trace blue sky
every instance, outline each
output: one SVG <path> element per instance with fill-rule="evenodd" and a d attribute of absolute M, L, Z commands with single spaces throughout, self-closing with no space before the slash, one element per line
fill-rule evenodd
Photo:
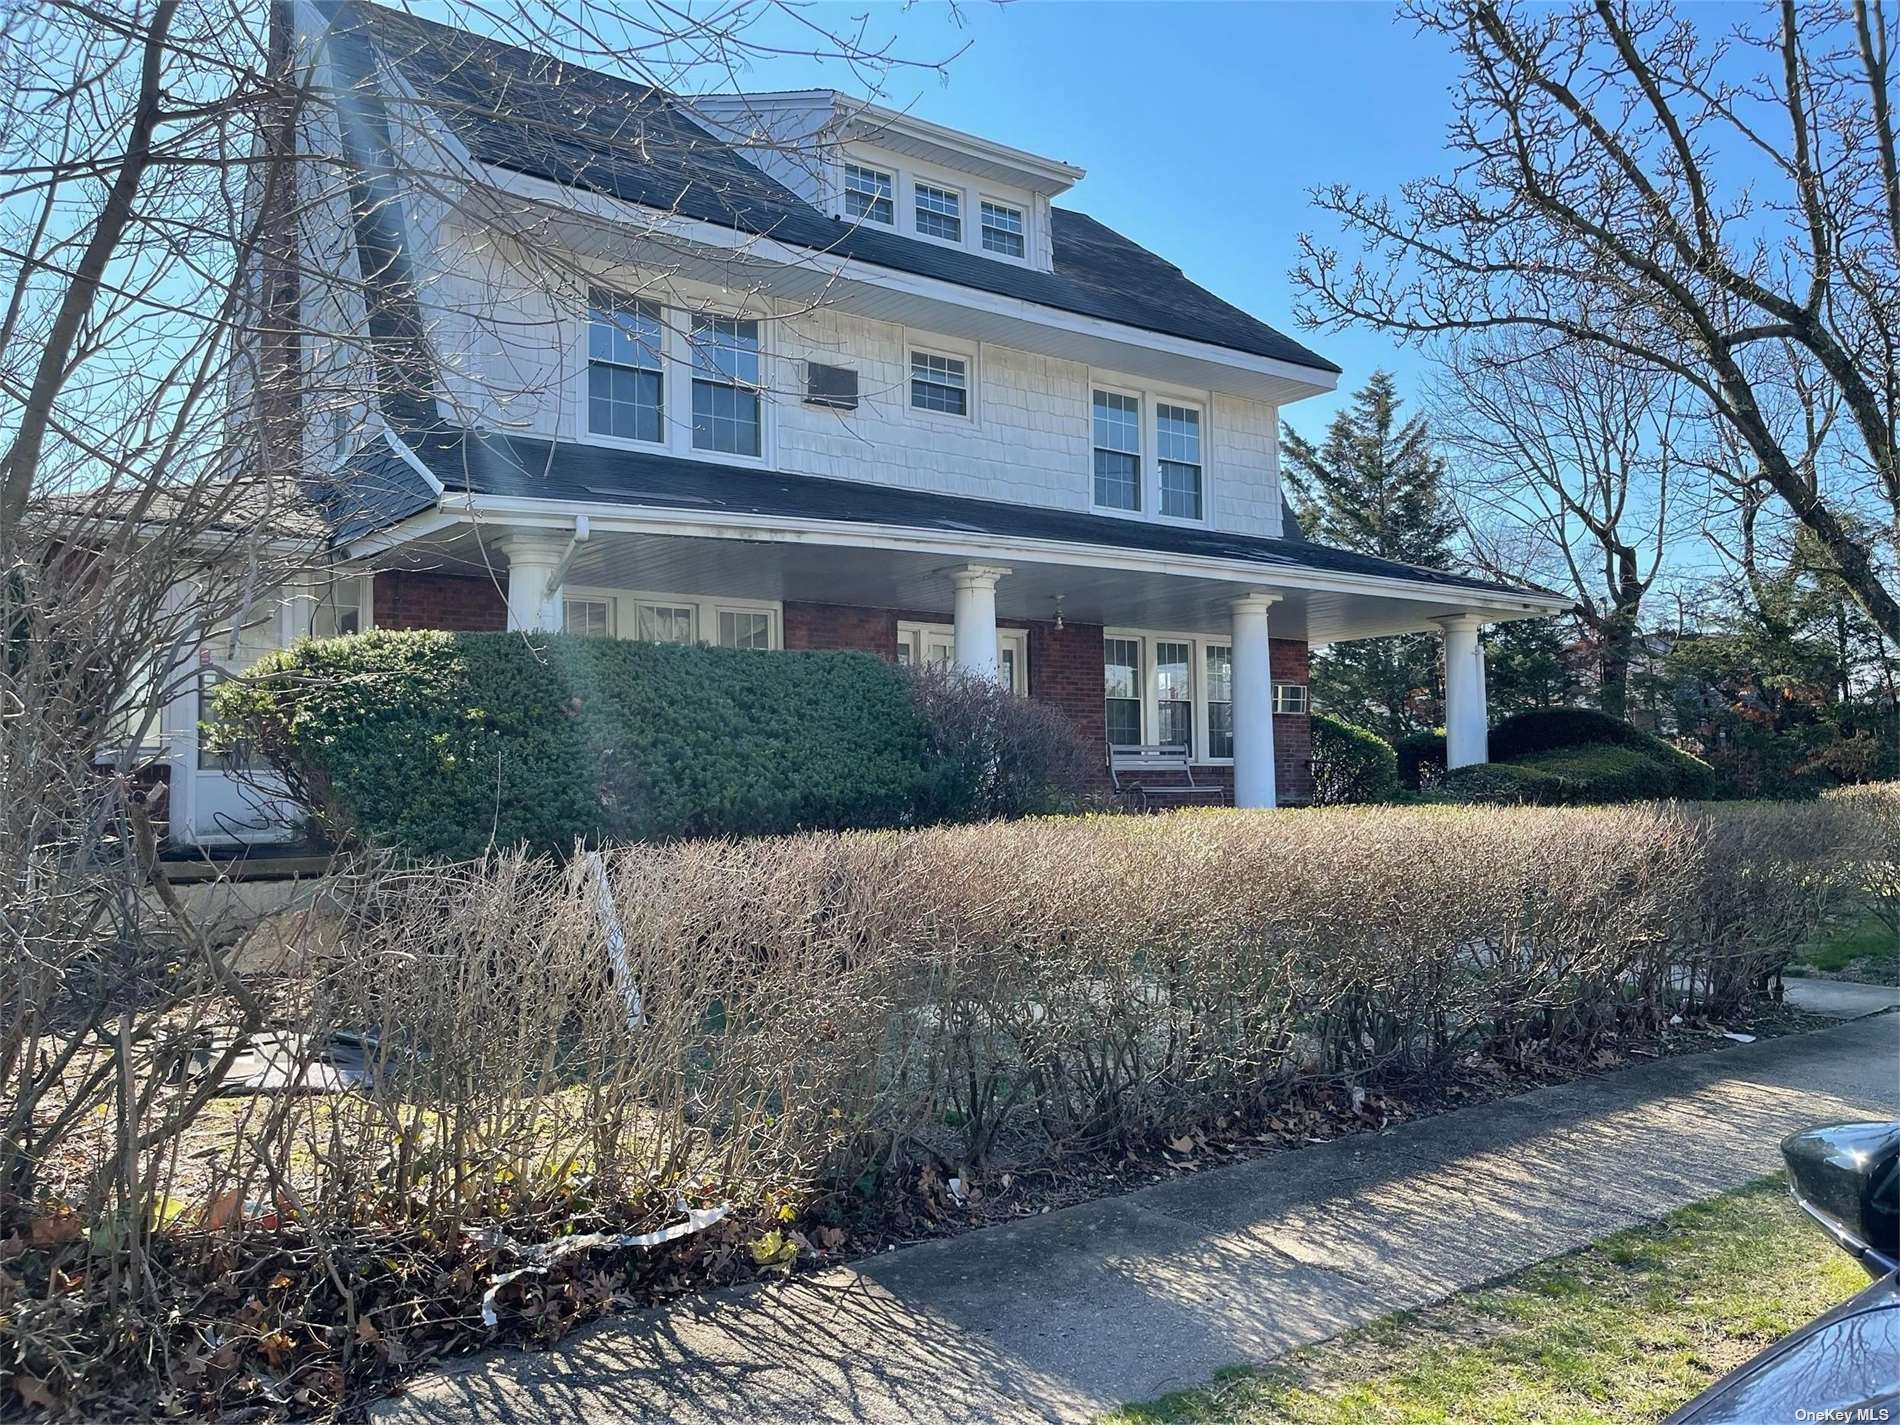
<path fill-rule="evenodd" d="M 1093 3 L 1089 0 L 1024 0 L 1008 5 L 966 0 L 957 25 L 947 5 L 870 5 L 846 2 L 801 7 L 812 23 L 840 32 L 868 14 L 868 36 L 894 37 L 896 54 L 935 60 L 969 44 L 945 74 L 895 72 L 884 100 L 919 116 L 1080 165 L 1089 175 L 1059 202 L 1089 213 L 1179 265 L 1192 279 L 1306 343 L 1344 368 L 1340 396 L 1313 398 L 1283 412 L 1297 430 L 1316 436 L 1345 394 L 1381 365 L 1397 371 L 1410 405 L 1419 405 L 1421 358 L 1376 332 L 1303 333 L 1294 325 L 1288 272 L 1300 230 L 1330 231 L 1306 198 L 1314 184 L 1346 180 L 1377 192 L 1392 192 L 1407 178 L 1442 170 L 1452 61 L 1440 41 L 1417 35 L 1386 6 L 1367 3 Z M 861 93 L 840 65 L 774 58 L 743 80 L 751 88 L 788 88 L 825 84 Z M 796 35 L 796 25 L 778 17 L 753 28 L 754 42 Z"/>

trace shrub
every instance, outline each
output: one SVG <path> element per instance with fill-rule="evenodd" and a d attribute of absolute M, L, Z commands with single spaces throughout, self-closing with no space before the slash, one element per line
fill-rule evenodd
<path fill-rule="evenodd" d="M 1566 805 L 1610 804 L 1669 797 L 1670 772 L 1651 758 L 1631 748 L 1599 745 L 1563 749 L 1513 761 L 1471 765 L 1448 771 L 1439 785 L 1438 794 L 1449 800 L 1479 804 Z"/>
<path fill-rule="evenodd" d="M 1415 791 L 1431 790 L 1444 775 L 1447 763 L 1446 735 L 1442 728 L 1431 731 L 1409 734 L 1399 739 L 1394 745 L 1399 780 L 1404 789 Z"/>
<path fill-rule="evenodd" d="M 1715 795 L 1715 773 L 1708 764 L 1665 741 L 1595 709 L 1575 707 L 1526 710 L 1501 720 L 1490 732 L 1489 753 L 1494 762 L 1515 763 L 1539 754 L 1583 747 L 1610 746 L 1631 749 L 1657 765 L 1661 782 L 1635 794 L 1639 797 L 1672 796 L 1687 799 L 1705 799 Z"/>
<path fill-rule="evenodd" d="M 119 1040 L 71 1040 L 75 1069 L 35 1143 L 46 1201 L 75 1205 L 65 1256 L 30 1249 L 8 1268 L 39 1283 L 13 1304 L 18 1330 L 70 1401 L 95 1390 L 102 1359 L 173 1386 L 166 1366 L 228 1332 L 248 1361 L 368 1373 L 379 1355 L 311 1325 L 356 1308 L 415 1343 L 460 1337 L 484 1284 L 510 1322 L 542 1321 L 583 1283 L 531 1274 L 503 1288 L 498 1279 L 551 1237 L 674 1222 L 679 1201 L 736 1209 L 699 1244 L 698 1261 L 742 1260 L 767 1226 L 801 1253 L 900 1186 L 942 1215 L 960 1211 L 942 1187 L 952 1172 L 985 1191 L 1020 1164 L 1074 1176 L 1077 1155 L 1165 1141 L 1224 1120 L 1227 1133 L 1269 1132 L 1303 1087 L 1440 1086 L 1469 1062 L 1588 1065 L 1681 1015 L 1720 1023 L 1747 1005 L 1833 906 L 1853 850 L 1877 838 L 1859 801 L 1831 799 L 1793 805 L 1675 804 L 1592 809 L 1333 808 L 1290 816 L 1221 810 L 636 845 L 561 865 L 519 853 L 336 878 L 321 949 L 269 998 L 296 1076 L 308 1046 L 345 1029 L 368 1077 L 358 1091 L 311 1100 L 279 1094 L 242 1119 L 189 1116 L 181 1084 L 123 1133 Z M 125 1345 L 125 1309 L 69 1286 L 128 1236 L 94 1189 L 119 1173 L 170 1191 L 183 1162 L 195 1165 L 186 1215 L 140 1236 L 177 1302 Z M 217 995 L 193 996 L 205 1019 L 154 1018 L 148 1059 L 189 1064 L 220 1025 Z M 296 1291 L 228 1292 L 220 1284 L 280 1277 Z M 564 1273 L 620 1265 L 576 1255 Z M 283 1342 L 257 1345 L 262 1328 L 283 1322 Z"/>
<path fill-rule="evenodd" d="M 1068 810 L 1079 805 L 1089 788 L 1095 757 L 1064 713 L 1048 704 L 1018 696 L 994 680 L 956 669 L 926 665 L 906 670 L 912 696 L 925 728 L 924 773 L 920 781 L 914 820 L 920 823 L 993 819 Z"/>
<path fill-rule="evenodd" d="M 247 738 L 290 779 L 294 792 L 337 830 L 424 856 L 467 857 L 493 844 L 563 853 L 579 842 L 901 824 L 912 816 L 925 749 L 925 727 L 898 672 L 867 653 L 752 652 L 564 636 L 386 631 L 298 645 L 265 661 L 251 678 L 220 688 L 216 713 L 226 737 Z"/>
<path fill-rule="evenodd" d="M 905 674 L 864 653 L 770 653 L 544 635 L 378 632 L 300 645 L 261 664 L 253 677 L 220 689 L 217 715 L 224 738 L 251 740 L 331 829 L 422 856 L 467 858 L 492 845 L 565 854 L 574 844 L 914 824 L 1044 813 L 1077 805 L 1088 783 L 1092 755 L 1060 712 L 955 670 Z"/>
<path fill-rule="evenodd" d="M 1392 800 L 1399 788 L 1398 762 L 1392 745 L 1374 733 L 1326 713 L 1316 713 L 1311 716 L 1312 764 L 1316 804 L 1325 805 L 1374 803 Z"/>

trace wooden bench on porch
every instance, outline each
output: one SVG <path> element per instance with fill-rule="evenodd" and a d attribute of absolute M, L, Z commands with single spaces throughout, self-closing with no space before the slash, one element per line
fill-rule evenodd
<path fill-rule="evenodd" d="M 1110 746 L 1108 760 L 1111 782 L 1116 793 L 1133 800 L 1144 811 L 1171 805 L 1226 805 L 1227 787 L 1219 784 L 1195 783 L 1189 749 L 1180 743 Z"/>

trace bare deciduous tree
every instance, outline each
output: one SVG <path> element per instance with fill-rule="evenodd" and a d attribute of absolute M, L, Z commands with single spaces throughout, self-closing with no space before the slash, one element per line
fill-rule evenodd
<path fill-rule="evenodd" d="M 1900 640 L 1892 545 L 1900 533 L 1900 469 L 1896 465 L 1896 342 L 1900 340 L 1900 182 L 1891 109 L 1893 23 L 1878 0 L 1807 4 L 1781 0 L 1763 21 L 1712 34 L 1712 22 L 1655 0 L 1578 0 L 1560 7 L 1422 0 L 1406 12 L 1427 33 L 1450 41 L 1463 63 L 1449 133 L 1454 171 L 1408 184 L 1395 201 L 1334 184 L 1314 196 L 1365 249 L 1354 263 L 1309 235 L 1296 273 L 1303 319 L 1320 324 L 1367 323 L 1408 336 L 1522 327 L 1608 350 L 1682 381 L 1745 448 L 1762 483 L 1827 552 L 1846 586 L 1890 639 Z M 1844 418 L 1816 448 L 1805 448 L 1785 415 L 1802 390 L 1836 400 Z"/>
<path fill-rule="evenodd" d="M 1685 394 L 1676 378 L 1612 352 L 1536 333 L 1498 331 L 1447 343 L 1443 375 L 1434 394 L 1434 423 L 1441 440 L 1458 454 L 1447 465 L 1473 552 L 1499 577 L 1531 577 L 1574 593 L 1576 615 L 1597 646 L 1601 706 L 1614 716 L 1624 717 L 1644 600 L 1657 579 L 1673 541 L 1689 524 L 1677 506 L 1681 481 L 1679 446 L 1691 440 L 1693 421 L 1684 416 Z"/>

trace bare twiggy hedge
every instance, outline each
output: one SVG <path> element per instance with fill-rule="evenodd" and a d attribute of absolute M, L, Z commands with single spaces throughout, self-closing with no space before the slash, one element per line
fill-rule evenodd
<path fill-rule="evenodd" d="M 1134 1144 L 1221 1117 L 1267 1116 L 1316 1078 L 1371 1088 L 1396 1076 L 1429 1084 L 1473 1056 L 1583 1059 L 1679 1013 L 1722 1020 L 1756 996 L 1839 896 L 1867 900 L 1869 867 L 1892 864 L 1900 787 L 1801 805 L 1656 805 L 1608 809 L 1346 808 L 1296 813 L 1184 812 L 634 847 L 562 866 L 520 855 L 415 871 L 372 865 L 334 883 L 313 911 L 272 923 L 305 951 L 297 972 L 152 995 L 115 976 L 119 1001 L 105 1014 L 76 1014 L 60 975 L 9 973 L 20 1033 L 0 1046 L 30 1136 L 8 1145 L 31 1169 L 30 1187 L 7 1203 L 17 1233 L 0 1334 L 17 1371 L 71 1399 L 154 1372 L 193 1400 L 229 1375 L 201 1342 L 235 1332 L 272 1362 L 300 1353 L 352 1372 L 353 1312 L 373 1305 L 452 1336 L 491 1274 L 520 1262 L 518 1244 L 672 1218 L 679 1202 L 729 1201 L 754 1219 L 829 1191 L 866 1194 L 928 1162 L 977 1183 L 1003 1166 Z M 217 1099 L 203 1070 L 232 1064 L 228 1030 L 257 1024 L 295 1044 L 362 1047 L 370 1082 L 359 1093 Z M 342 1358 L 215 1285 L 233 1274 L 298 1284 L 282 1321 L 343 1322 Z M 147 1274 L 172 1285 L 134 1313 L 97 1284 Z M 717 1257 L 765 1231 L 739 1222 L 705 1251 Z M 152 984 L 194 983 L 189 949 Z"/>
<path fill-rule="evenodd" d="M 583 1165 L 598 1178 L 733 1193 L 839 1184 L 926 1149 L 978 1173 L 996 1159 L 1098 1147 L 1214 1113 L 1260 1110 L 1303 1077 L 1433 1076 L 1477 1049 L 1502 1057 L 1536 1046 L 1588 1050 L 1607 1035 L 1645 1031 L 1676 1013 L 1729 1016 L 1759 994 L 1872 852 L 1892 790 L 1854 802 L 1565 810 L 1345 809 L 1292 815 L 1188 812 L 1159 818 L 1083 817 L 907 832 L 871 832 L 630 848 L 607 859 L 642 1022 L 631 1026 L 586 871 L 508 859 L 383 883 L 359 906 L 352 951 L 316 987 L 327 1021 L 378 1030 L 389 1088 L 381 1131 L 403 1146 L 379 1181 L 426 1214 L 485 1215 L 501 1187 Z"/>

